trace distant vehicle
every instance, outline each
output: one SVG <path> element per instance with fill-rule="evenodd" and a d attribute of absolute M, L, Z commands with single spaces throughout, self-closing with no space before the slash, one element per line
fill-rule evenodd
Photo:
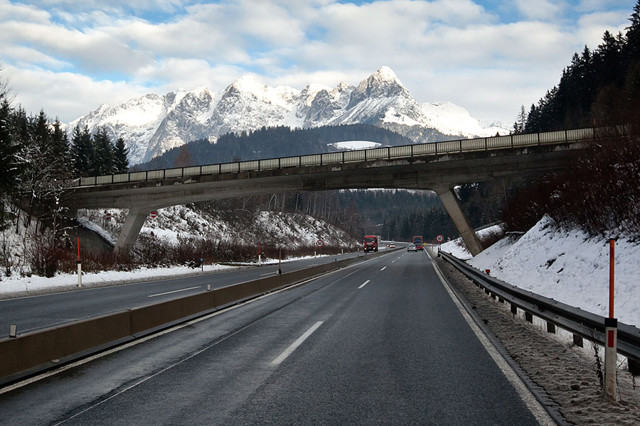
<path fill-rule="evenodd" d="M 424 246 L 423 244 L 423 240 L 422 236 L 414 236 L 413 239 L 413 243 L 415 246 L 417 251 L 418 250 L 423 250 Z"/>
<path fill-rule="evenodd" d="M 416 245 L 412 244 L 410 244 L 407 246 L 407 250 L 408 252 L 411 251 L 417 251 Z"/>
<path fill-rule="evenodd" d="M 364 241 L 363 248 L 365 253 L 371 251 L 377 252 L 378 250 L 378 237 L 375 235 L 365 235 L 364 237 Z"/>
<path fill-rule="evenodd" d="M 396 245 L 394 243 L 390 243 L 389 246 L 389 248 L 396 248 Z"/>

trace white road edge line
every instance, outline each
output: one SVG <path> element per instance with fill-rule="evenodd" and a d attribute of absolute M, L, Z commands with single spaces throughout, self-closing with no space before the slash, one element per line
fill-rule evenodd
<path fill-rule="evenodd" d="M 177 290 L 166 292 L 149 295 L 147 297 L 151 298 L 152 297 L 156 297 L 171 294 L 187 291 L 195 289 L 200 288 L 200 286 L 193 286 L 195 287 L 191 287 Z"/>
<path fill-rule="evenodd" d="M 361 289 L 362 288 L 370 282 L 370 280 L 366 280 L 365 282 L 358 287 L 358 289 Z"/>
<path fill-rule="evenodd" d="M 380 271 L 384 271 L 387 267 L 388 266 L 384 266 L 384 267 L 380 269 Z"/>
<path fill-rule="evenodd" d="M 271 365 L 278 365 L 282 362 L 302 344 L 305 340 L 323 324 L 323 321 L 318 321 L 293 343 L 271 362 Z"/>
<path fill-rule="evenodd" d="M 540 425 L 554 425 L 556 424 L 541 404 L 535 397 L 516 373 L 506 361 L 478 326 L 466 310 L 452 290 L 433 259 L 429 256 L 430 260 L 435 271 L 443 284 L 445 289 L 464 318 L 476 336 L 505 376 L 515 389 L 524 403 L 529 409 Z"/>

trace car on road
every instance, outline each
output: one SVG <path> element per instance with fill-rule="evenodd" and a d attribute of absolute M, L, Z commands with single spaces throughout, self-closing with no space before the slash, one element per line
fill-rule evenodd
<path fill-rule="evenodd" d="M 407 251 L 417 251 L 417 247 L 413 244 L 409 244 L 407 247 Z"/>
<path fill-rule="evenodd" d="M 396 245 L 393 243 L 392 242 L 389 246 L 389 248 L 396 248 Z"/>

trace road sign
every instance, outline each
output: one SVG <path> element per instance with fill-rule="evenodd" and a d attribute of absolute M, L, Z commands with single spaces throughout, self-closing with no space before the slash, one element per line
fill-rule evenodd
<path fill-rule="evenodd" d="M 322 247 L 324 243 L 323 242 L 322 240 L 318 240 L 316 243 L 317 248 L 318 247 Z"/>
<path fill-rule="evenodd" d="M 438 243 L 442 243 L 444 240 L 444 239 L 443 235 L 438 235 L 436 238 L 436 239 Z"/>
<path fill-rule="evenodd" d="M 150 214 L 150 215 L 152 219 L 155 218 L 156 218 L 157 214 L 157 212 L 156 211 L 152 211 Z"/>

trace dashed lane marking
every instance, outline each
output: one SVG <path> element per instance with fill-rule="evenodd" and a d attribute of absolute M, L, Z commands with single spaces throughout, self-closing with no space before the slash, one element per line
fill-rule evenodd
<path fill-rule="evenodd" d="M 270 363 L 273 365 L 278 365 L 282 362 L 292 353 L 314 332 L 322 325 L 323 321 L 318 321 L 309 329 L 301 336 L 276 358 Z"/>
<path fill-rule="evenodd" d="M 371 280 L 366 280 L 365 282 L 358 287 L 358 289 L 360 289 L 367 285 L 370 281 Z"/>

